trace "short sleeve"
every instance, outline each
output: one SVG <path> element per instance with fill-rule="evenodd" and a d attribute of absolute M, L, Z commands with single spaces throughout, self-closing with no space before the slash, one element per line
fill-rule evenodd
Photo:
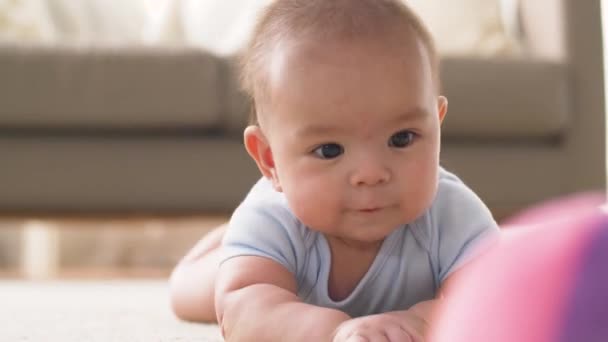
<path fill-rule="evenodd" d="M 303 248 L 302 238 L 298 228 L 298 222 L 286 207 L 280 203 L 261 196 L 257 200 L 254 190 L 248 197 L 235 211 L 230 219 L 229 226 L 222 242 L 223 253 L 221 262 L 237 256 L 258 256 L 271 259 L 282 265 L 295 275 L 298 267 L 298 255 L 301 255 Z"/>
<path fill-rule="evenodd" d="M 435 255 L 437 278 L 440 284 L 446 280 L 449 275 L 480 254 L 485 247 L 495 241 L 499 234 L 499 229 L 490 211 L 477 195 L 456 177 L 451 174 L 440 178 L 437 196 L 430 212 L 431 230 L 431 250 Z"/>

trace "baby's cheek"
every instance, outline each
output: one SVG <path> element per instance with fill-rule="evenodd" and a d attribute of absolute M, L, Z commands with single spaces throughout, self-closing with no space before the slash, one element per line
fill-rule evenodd
<path fill-rule="evenodd" d="M 306 225 L 310 227 L 319 229 L 326 226 L 331 225 L 333 213 L 337 211 L 335 200 L 332 196 L 332 192 L 328 189 L 319 188 L 311 184 L 301 183 L 303 184 L 296 184 L 296 188 L 294 192 L 288 196 L 289 205 L 296 216 L 300 220 Z"/>
<path fill-rule="evenodd" d="M 402 185 L 401 195 L 403 208 L 404 219 L 411 220 L 417 217 L 430 207 L 436 196 L 438 184 L 436 173 L 432 168 L 428 168 L 416 178 L 416 182 L 408 182 Z"/>
<path fill-rule="evenodd" d="M 418 188 L 416 189 L 418 198 L 419 198 L 422 205 L 425 206 L 429 204 L 433 201 L 436 194 L 438 185 L 438 181 L 437 176 L 432 175 L 437 173 L 430 169 L 428 171 L 428 176 L 424 177 L 418 184 Z"/>

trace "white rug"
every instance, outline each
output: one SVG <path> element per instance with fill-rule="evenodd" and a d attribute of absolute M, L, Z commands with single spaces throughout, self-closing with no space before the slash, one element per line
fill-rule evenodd
<path fill-rule="evenodd" d="M 67 341 L 98 341 L 102 342 L 121 341 L 137 342 L 164 341 L 223 341 L 217 325 L 193 324 L 179 321 L 173 315 L 169 307 L 166 282 L 162 281 L 60 281 L 54 282 L 0 281 L 0 341 Z"/>

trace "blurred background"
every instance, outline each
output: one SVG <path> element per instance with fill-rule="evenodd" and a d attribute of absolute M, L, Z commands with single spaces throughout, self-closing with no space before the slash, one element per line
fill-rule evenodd
<path fill-rule="evenodd" d="M 236 54 L 246 43 L 258 13 L 269 0 L 0 0 L 0 274 L 4 277 L 52 278 L 57 277 L 165 277 L 183 254 L 207 231 L 225 220 L 260 175 L 241 146 L 241 133 L 246 124 L 249 101 L 239 90 L 233 65 Z M 600 0 L 405 0 L 418 12 L 435 36 L 442 59 L 443 91 L 451 103 L 443 134 L 442 164 L 470 185 L 489 206 L 499 221 L 533 204 L 574 192 L 605 189 L 605 103 L 601 7 Z"/>

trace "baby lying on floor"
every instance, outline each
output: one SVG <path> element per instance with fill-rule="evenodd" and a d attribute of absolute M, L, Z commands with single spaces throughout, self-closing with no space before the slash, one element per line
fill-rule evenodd
<path fill-rule="evenodd" d="M 439 165 L 441 124 L 447 112 L 447 99 L 439 94 L 438 58 L 431 35 L 415 14 L 400 0 L 277 0 L 269 6 L 259 20 L 252 40 L 242 58 L 242 85 L 253 101 L 254 117 L 244 133 L 245 147 L 264 175 L 233 214 L 227 229 L 221 229 L 202 240 L 174 271 L 170 285 L 175 313 L 184 320 L 218 321 L 227 340 L 302 341 L 424 341 L 432 310 L 455 273 L 479 252 L 474 248 L 498 234 L 498 227 L 485 205 L 462 181 Z"/>

